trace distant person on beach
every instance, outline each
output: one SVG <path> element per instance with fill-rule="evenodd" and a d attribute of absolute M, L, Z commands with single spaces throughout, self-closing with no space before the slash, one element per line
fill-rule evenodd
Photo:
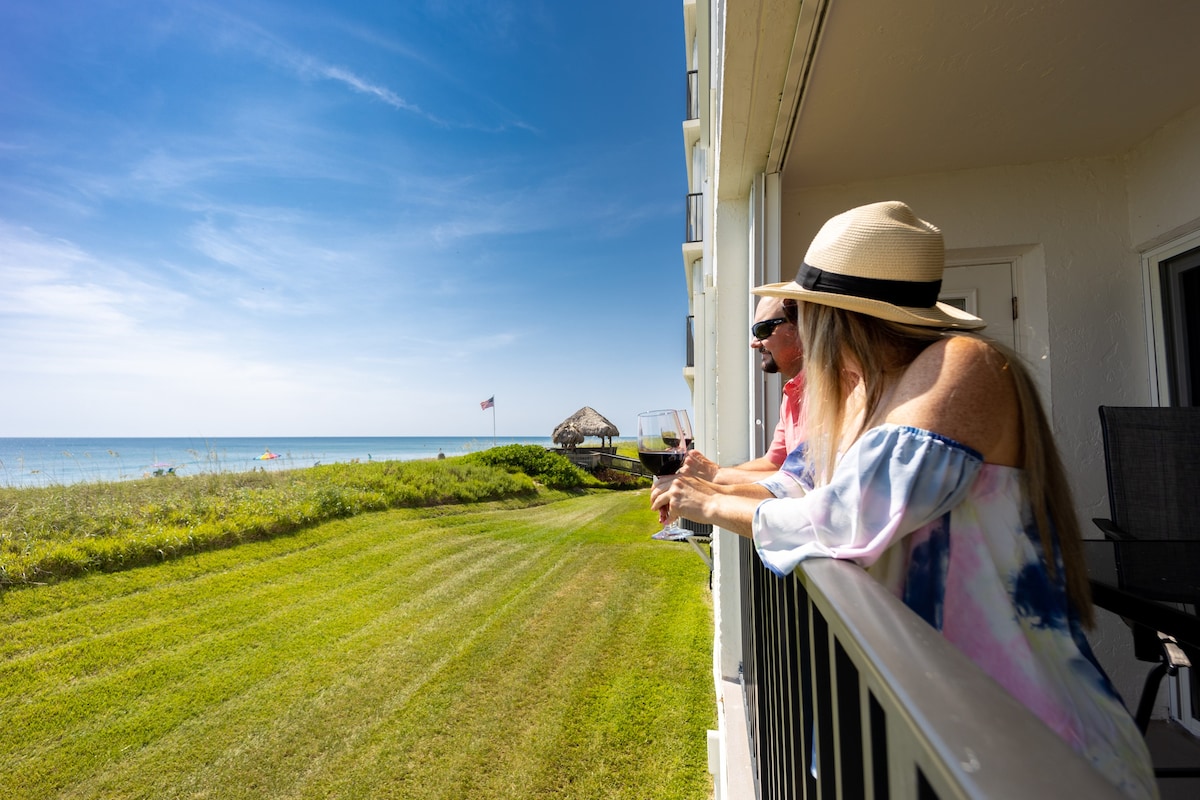
<path fill-rule="evenodd" d="M 762 372 L 769 374 L 779 374 L 785 382 L 778 423 L 771 443 L 765 455 L 736 466 L 721 467 L 698 451 L 690 451 L 678 473 L 725 485 L 755 482 L 770 475 L 783 467 L 787 458 L 804 440 L 804 424 L 802 410 L 804 353 L 797 328 L 797 306 L 795 300 L 764 296 L 758 303 L 751 329 L 750 348 L 760 353 Z"/>
<path fill-rule="evenodd" d="M 1066 474 L 1029 368 L 1015 354 L 976 333 L 985 321 L 937 300 L 943 274 L 944 246 L 941 230 L 894 200 L 853 209 L 830 219 L 813 239 L 794 281 L 757 287 L 755 294 L 797 299 L 799 335 L 807 357 L 804 412 L 810 426 L 799 480 L 788 469 L 754 485 L 722 486 L 683 474 L 657 479 L 651 506 L 667 516 L 715 525 L 749 539 L 764 567 L 784 577 L 809 558 L 832 558 L 856 563 L 1060 736 L 1128 797 L 1158 798 L 1154 771 L 1144 738 L 1092 652 L 1083 628 L 1092 623 L 1092 605 L 1081 534 Z"/>

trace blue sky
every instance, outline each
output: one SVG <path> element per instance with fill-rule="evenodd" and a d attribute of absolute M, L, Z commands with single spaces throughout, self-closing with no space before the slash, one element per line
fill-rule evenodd
<path fill-rule="evenodd" d="M 681 4 L 662 0 L 620 0 L 597 4 L 534 0 L 392 0 L 388 2 L 261 2 L 257 0 L 43 0 L 0 4 L 0 436 L 491 435 L 493 415 L 478 404 L 494 394 L 499 435 L 546 435 L 564 417 L 589 404 L 633 436 L 638 410 L 687 405 L 683 366 L 686 301 L 681 256 L 686 182 L 681 133 L 685 67 Z"/>

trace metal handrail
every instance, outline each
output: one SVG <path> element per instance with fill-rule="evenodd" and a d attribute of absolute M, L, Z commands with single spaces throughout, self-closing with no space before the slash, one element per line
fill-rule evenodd
<path fill-rule="evenodd" d="M 1082 796 L 1115 800 L 1123 795 L 1072 748 L 944 638 L 856 565 L 827 558 L 805 561 L 791 577 L 779 578 L 764 568 L 748 539 L 740 539 L 743 586 L 743 678 L 751 749 L 760 799 L 803 797 L 981 798 Z"/>

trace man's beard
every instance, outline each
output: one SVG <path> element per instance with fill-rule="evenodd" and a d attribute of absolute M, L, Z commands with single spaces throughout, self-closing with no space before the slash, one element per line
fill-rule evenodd
<path fill-rule="evenodd" d="M 761 369 L 763 373 L 770 374 L 775 374 L 779 372 L 779 367 L 772 354 L 764 350 L 762 353 Z"/>

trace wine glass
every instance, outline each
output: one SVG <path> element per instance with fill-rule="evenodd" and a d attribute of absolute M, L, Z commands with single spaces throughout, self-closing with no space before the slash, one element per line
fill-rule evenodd
<path fill-rule="evenodd" d="M 680 427 L 682 442 L 686 458 L 686 452 L 694 448 L 694 435 L 689 416 L 686 409 L 677 409 L 676 411 Z M 695 535 L 695 531 L 691 529 L 682 527 L 678 523 L 673 521 L 670 526 L 674 531 L 667 538 L 671 540 L 682 540 Z"/>
<path fill-rule="evenodd" d="M 685 450 L 691 450 L 694 446 L 694 438 L 693 429 L 686 409 L 678 409 L 677 413 L 684 440 L 684 446 Z"/>
<path fill-rule="evenodd" d="M 638 417 L 638 449 L 640 462 L 656 476 L 672 475 L 682 466 L 686 453 L 682 427 L 676 410 L 658 410 L 640 413 Z M 686 531 L 678 526 L 673 520 L 653 536 L 656 540 L 668 540 L 688 535 Z"/>

